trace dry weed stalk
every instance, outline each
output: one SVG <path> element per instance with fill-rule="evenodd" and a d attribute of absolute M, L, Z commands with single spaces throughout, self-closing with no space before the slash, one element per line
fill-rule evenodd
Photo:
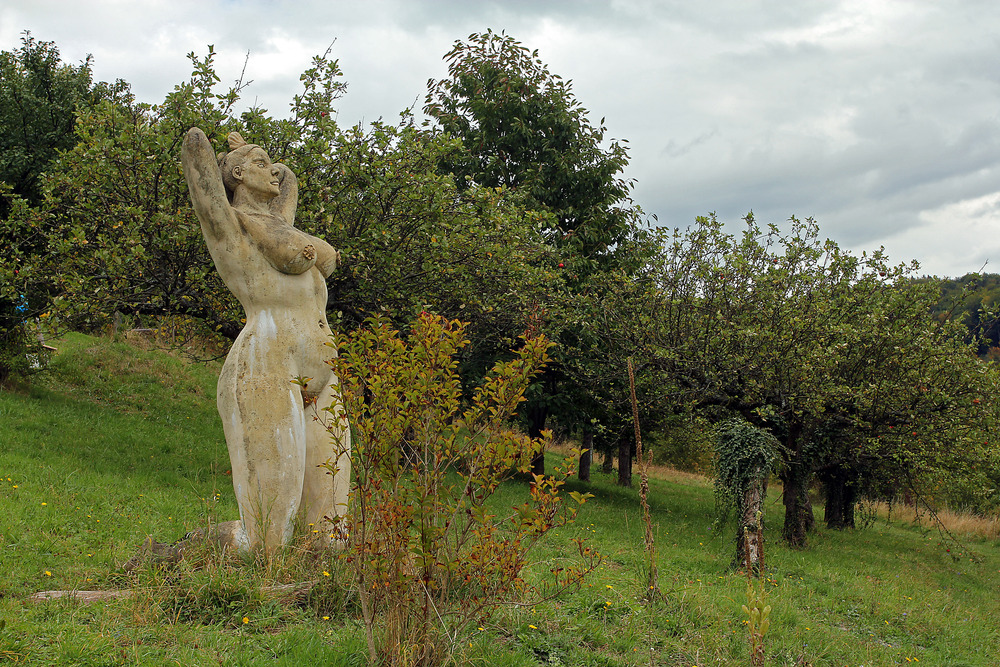
<path fill-rule="evenodd" d="M 638 406 L 635 389 L 634 369 L 631 356 L 627 360 L 636 444 L 636 453 L 640 466 L 640 498 L 645 529 L 644 540 L 647 557 L 648 577 L 648 595 L 651 597 L 660 595 L 655 548 L 655 541 L 653 533 L 650 508 L 648 502 L 648 488 L 649 468 L 652 461 L 652 453 L 648 452 L 644 457 L 640 432 Z"/>

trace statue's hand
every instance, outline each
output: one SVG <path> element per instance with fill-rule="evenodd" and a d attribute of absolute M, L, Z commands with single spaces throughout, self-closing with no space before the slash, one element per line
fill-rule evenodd
<path fill-rule="evenodd" d="M 282 265 L 275 264 L 275 267 L 281 272 L 294 275 L 300 274 L 308 270 L 316 264 L 316 250 L 313 244 L 307 244 L 291 259 Z"/>

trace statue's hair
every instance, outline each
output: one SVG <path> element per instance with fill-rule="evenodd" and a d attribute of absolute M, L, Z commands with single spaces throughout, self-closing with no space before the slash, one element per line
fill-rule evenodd
<path fill-rule="evenodd" d="M 255 144 L 248 144 L 238 132 L 232 132 L 227 136 L 230 151 L 219 153 L 217 157 L 224 184 L 230 200 L 239 183 L 232 174 L 234 167 L 242 165 L 248 153 L 254 148 L 260 147 Z"/>

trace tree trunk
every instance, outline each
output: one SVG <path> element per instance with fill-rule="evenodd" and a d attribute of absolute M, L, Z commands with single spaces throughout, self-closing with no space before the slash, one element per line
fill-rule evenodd
<path fill-rule="evenodd" d="M 529 436 L 532 438 L 540 438 L 545 427 L 548 409 L 544 406 L 537 406 L 528 410 L 529 428 Z M 535 475 L 545 475 L 545 456 L 544 447 L 533 454 L 531 465 L 531 472 Z"/>
<path fill-rule="evenodd" d="M 604 450 L 604 455 L 602 463 L 602 473 L 609 475 L 614 471 L 614 454 L 612 448 L 609 447 Z"/>
<path fill-rule="evenodd" d="M 587 482 L 591 481 L 590 471 L 593 455 L 593 432 L 584 432 L 582 445 L 583 451 L 580 456 L 578 476 L 580 481 Z"/>
<path fill-rule="evenodd" d="M 844 485 L 842 476 L 836 473 L 822 475 L 822 480 L 825 498 L 825 521 L 828 529 L 840 529 L 844 528 L 843 503 Z"/>
<path fill-rule="evenodd" d="M 823 487 L 826 497 L 826 527 L 832 530 L 843 530 L 847 528 L 854 528 L 854 507 L 859 497 L 854 482 L 854 477 L 848 470 L 835 470 L 823 475 Z"/>
<path fill-rule="evenodd" d="M 785 515 L 782 533 L 783 538 L 791 548 L 806 548 L 806 534 L 814 525 L 814 517 L 808 495 L 808 483 L 811 472 L 811 466 L 802 460 L 803 456 L 802 429 L 801 425 L 791 423 L 789 427 L 786 442 L 788 456 L 780 476 L 783 486 L 783 503 L 785 507 Z"/>
<path fill-rule="evenodd" d="M 844 527 L 852 529 L 856 527 L 855 522 L 855 509 L 857 502 L 857 491 L 854 484 L 848 484 L 845 493 L 845 497 L 843 514 L 844 518 Z"/>
<path fill-rule="evenodd" d="M 838 469 L 823 475 L 823 482 L 825 493 L 825 506 L 826 524 L 828 528 L 839 530 L 855 527 L 854 510 L 856 502 L 856 493 L 855 486 L 848 471 Z"/>
<path fill-rule="evenodd" d="M 632 451 L 633 443 L 629 437 L 623 437 L 619 440 L 618 457 L 618 485 L 625 487 L 631 487 L 632 467 Z"/>
<path fill-rule="evenodd" d="M 805 504 L 802 500 L 805 484 L 804 476 L 798 473 L 795 467 L 788 466 L 780 475 L 783 485 L 783 502 L 785 509 L 785 515 L 782 533 L 783 538 L 792 548 L 804 548 L 806 544 L 806 527 Z"/>
<path fill-rule="evenodd" d="M 737 537 L 736 566 L 743 567 L 755 575 L 759 576 L 764 568 L 763 545 L 763 528 L 762 513 L 763 503 L 766 496 L 766 477 L 761 473 L 744 490 L 741 506 L 742 510 L 739 523 Z"/>
<path fill-rule="evenodd" d="M 800 499 L 803 515 L 804 528 L 807 533 L 815 531 L 815 518 L 812 503 L 809 494 L 809 490 L 810 476 L 807 474 L 803 482 Z"/>

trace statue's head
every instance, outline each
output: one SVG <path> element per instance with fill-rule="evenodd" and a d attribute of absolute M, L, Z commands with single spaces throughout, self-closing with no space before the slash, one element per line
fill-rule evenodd
<path fill-rule="evenodd" d="M 247 188 L 251 193 L 269 199 L 280 194 L 279 171 L 272 163 L 266 152 L 258 145 L 246 143 L 239 133 L 233 132 L 228 135 L 229 152 L 218 154 L 219 165 L 227 193 L 231 201 L 239 187 Z"/>

